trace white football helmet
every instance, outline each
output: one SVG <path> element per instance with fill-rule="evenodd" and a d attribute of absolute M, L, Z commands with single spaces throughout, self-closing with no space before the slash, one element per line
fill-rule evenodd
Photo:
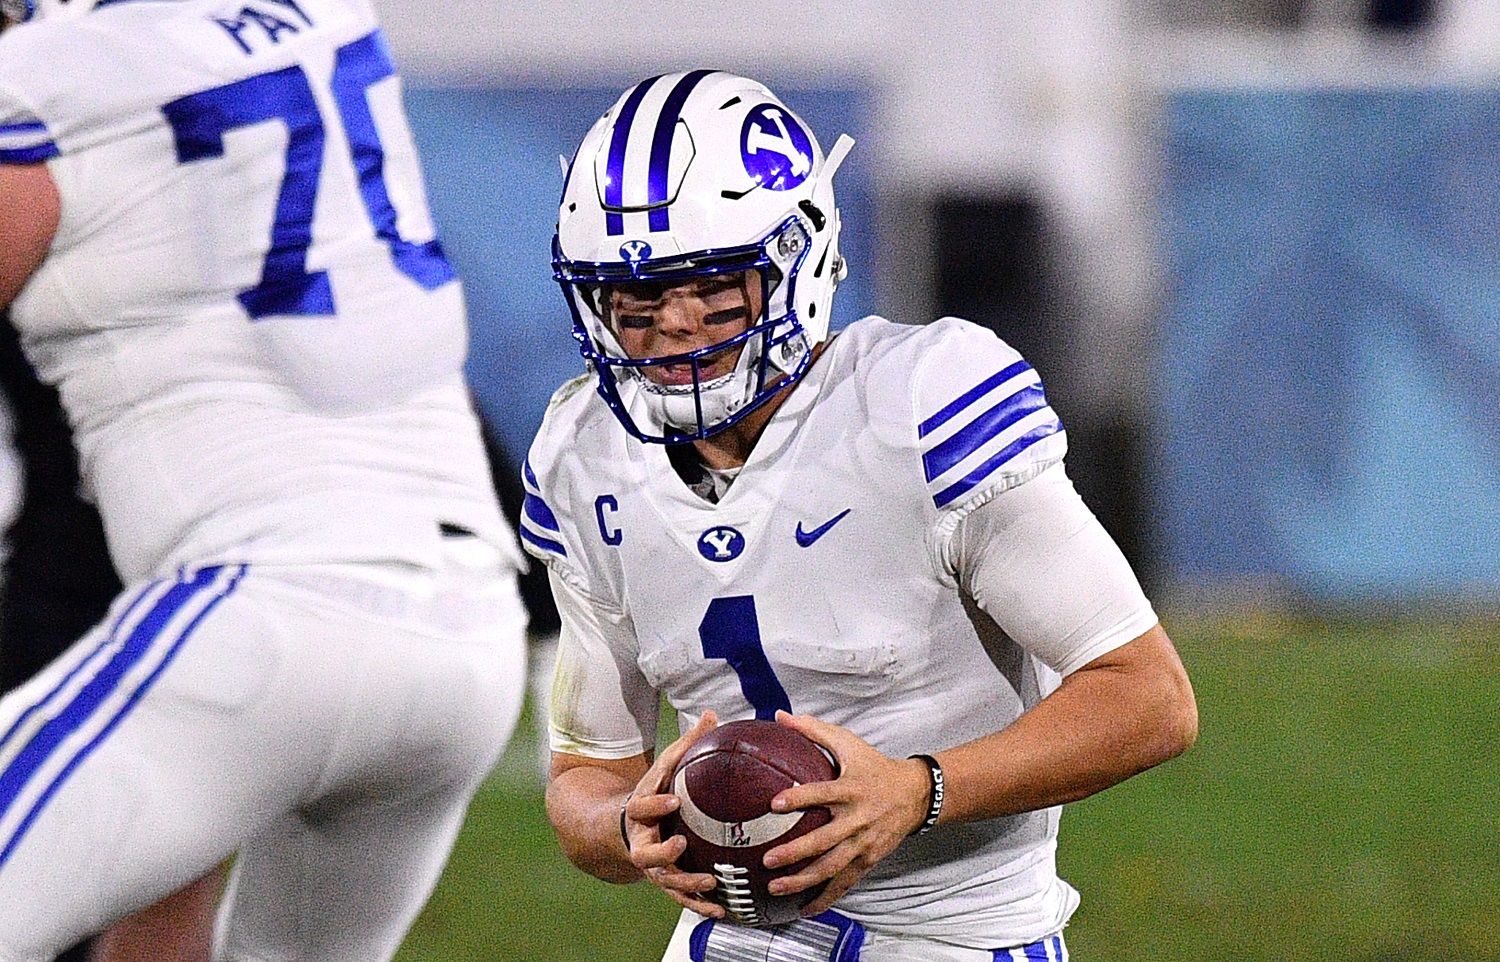
<path fill-rule="evenodd" d="M 806 371 L 813 348 L 827 337 L 833 292 L 848 270 L 838 248 L 840 222 L 831 179 L 854 141 L 842 135 L 826 159 L 807 125 L 759 82 L 722 72 L 699 70 L 650 78 L 628 89 L 585 137 L 566 173 L 553 252 L 554 273 L 570 305 L 582 355 L 597 374 L 599 392 L 629 433 L 645 442 L 674 443 L 703 438 L 736 423 Z M 752 269 L 761 276 L 763 313 L 744 333 L 708 348 L 670 357 L 630 359 L 608 323 L 609 284 L 629 282 L 677 282 Z M 669 386 L 649 381 L 642 369 L 657 364 L 691 365 L 692 383 Z M 742 344 L 734 371 L 705 381 L 698 374 L 714 355 Z"/>
<path fill-rule="evenodd" d="M 119 0 L 0 0 L 0 14 L 13 23 L 44 19 L 55 20 L 78 17 L 90 12 L 95 6 Z"/>

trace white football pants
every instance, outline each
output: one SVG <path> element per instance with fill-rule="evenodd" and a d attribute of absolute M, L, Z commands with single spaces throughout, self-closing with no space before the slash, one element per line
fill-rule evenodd
<path fill-rule="evenodd" d="M 390 959 L 439 877 L 473 792 L 503 750 L 516 722 L 525 689 L 525 615 L 511 571 L 478 539 L 458 539 L 441 571 L 393 565 L 207 567 L 126 590 L 103 622 L 31 682 L 0 701 L 0 962 L 47 960 L 75 941 L 183 886 L 238 851 L 216 934 L 216 960 L 371 962 Z"/>
<path fill-rule="evenodd" d="M 721 962 L 725 959 L 754 959 L 769 962 L 817 962 L 826 958 L 831 962 L 969 962 L 1069 962 L 1069 956 L 1061 932 L 1027 945 L 1012 948 L 978 949 L 961 947 L 922 938 L 866 930 L 857 955 L 846 951 L 818 954 L 809 951 L 807 947 L 795 947 L 782 951 L 770 950 L 758 945 L 729 950 L 717 959 L 710 948 L 703 962 Z M 683 909 L 661 962 L 693 962 L 697 958 L 691 945 L 694 931 L 705 917 Z M 698 946 L 697 952 L 704 953 L 706 946 Z"/>

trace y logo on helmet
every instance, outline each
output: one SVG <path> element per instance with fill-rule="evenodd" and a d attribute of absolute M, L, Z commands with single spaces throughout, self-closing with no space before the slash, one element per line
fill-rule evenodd
<path fill-rule="evenodd" d="M 716 562 L 727 562 L 735 559 L 744 551 L 745 539 L 741 533 L 729 526 L 717 526 L 704 532 L 698 540 L 698 550 L 705 559 Z"/>
<path fill-rule="evenodd" d="M 628 262 L 634 264 L 650 258 L 652 251 L 650 244 L 642 240 L 632 239 L 622 244 L 620 248 L 620 255 Z"/>
<path fill-rule="evenodd" d="M 804 182 L 813 169 L 813 149 L 810 137 L 795 118 L 776 105 L 763 104 L 750 111 L 743 124 L 740 143 L 745 170 L 760 186 L 777 191 L 791 190 Z"/>

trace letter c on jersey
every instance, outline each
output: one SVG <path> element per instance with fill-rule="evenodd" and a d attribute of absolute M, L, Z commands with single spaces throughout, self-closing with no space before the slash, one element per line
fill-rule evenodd
<path fill-rule="evenodd" d="M 599 530 L 604 543 L 611 546 L 619 546 L 623 540 L 623 534 L 620 528 L 611 528 L 605 516 L 606 509 L 612 513 L 618 512 L 618 502 L 614 495 L 606 494 L 596 498 L 595 506 L 596 518 Z"/>
<path fill-rule="evenodd" d="M 727 526 L 717 526 L 704 532 L 698 540 L 698 550 L 705 559 L 716 562 L 732 561 L 741 554 L 745 546 L 744 536 L 734 528 Z"/>

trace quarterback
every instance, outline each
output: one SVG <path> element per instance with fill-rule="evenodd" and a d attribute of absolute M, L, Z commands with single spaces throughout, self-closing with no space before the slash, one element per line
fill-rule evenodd
<path fill-rule="evenodd" d="M 175 891 L 237 854 L 215 933 L 215 959 L 389 960 L 437 880 L 473 791 L 509 739 L 524 690 L 524 613 L 514 582 L 523 557 L 500 513 L 461 369 L 467 338 L 463 291 L 435 235 L 395 72 L 368 0 L 2 0 L 13 26 L 0 37 L 0 286 L 38 376 L 58 388 L 124 589 L 103 621 L 30 682 L 0 701 L 0 962 L 38 962 Z"/>
<path fill-rule="evenodd" d="M 564 621 L 553 698 L 548 812 L 565 853 L 582 869 L 613 882 L 647 878 L 685 908 L 667 962 L 745 958 L 952 962 L 1066 958 L 1062 931 L 1080 898 L 1055 869 L 1059 808 L 1183 752 L 1197 736 L 1196 704 L 1181 662 L 1121 553 L 1074 492 L 1063 465 L 1067 438 L 1031 365 L 989 332 L 956 318 L 911 327 L 870 316 L 829 337 L 830 299 L 845 272 L 832 178 L 853 142 L 841 137 L 826 156 L 809 128 L 760 83 L 720 72 L 694 71 L 649 79 L 627 90 L 585 137 L 565 177 L 553 260 L 590 372 L 557 391 L 526 463 L 522 543 L 547 565 Z M 836 760 L 838 777 L 783 790 L 778 810 L 828 806 L 833 821 L 766 854 L 768 867 L 813 861 L 771 885 L 775 894 L 826 886 L 791 925 L 763 930 L 734 925 L 705 896 L 716 879 L 676 868 L 685 839 L 661 836 L 657 823 L 679 805 L 666 777 L 687 746 L 721 719 L 774 718 L 819 742 Z M 683 735 L 656 756 L 660 698 L 675 707 Z"/>

